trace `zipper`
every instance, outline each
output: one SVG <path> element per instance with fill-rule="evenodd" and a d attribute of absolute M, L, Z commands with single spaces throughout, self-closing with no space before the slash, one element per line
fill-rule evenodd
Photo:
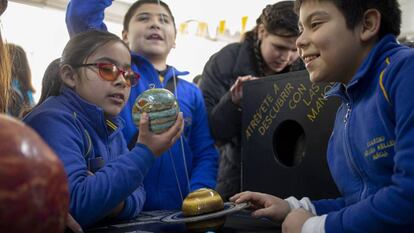
<path fill-rule="evenodd" d="M 347 105 L 347 109 L 344 119 L 344 124 L 345 130 L 347 125 L 347 124 L 349 116 L 350 116 L 352 110 L 349 102 L 348 104 L 347 102 L 346 107 Z"/>
<path fill-rule="evenodd" d="M 348 131 L 348 123 L 350 116 L 352 112 L 351 99 L 346 91 L 345 91 L 348 101 L 346 105 L 347 106 L 347 110 L 344 119 L 344 131 L 343 135 L 344 141 L 345 156 L 346 156 L 351 165 L 351 167 L 359 177 L 363 185 L 363 189 L 361 191 L 360 197 L 360 201 L 366 191 L 367 187 L 362 171 L 359 170 L 350 152 L 350 145 Z"/>

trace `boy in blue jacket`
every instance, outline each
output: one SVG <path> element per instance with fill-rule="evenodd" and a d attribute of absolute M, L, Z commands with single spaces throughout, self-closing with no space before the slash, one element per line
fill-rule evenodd
<path fill-rule="evenodd" d="M 144 183 L 145 191 L 149 193 L 143 210 L 172 209 L 176 210 L 181 208 L 183 198 L 190 192 L 204 187 L 215 189 L 216 183 L 218 160 L 218 153 L 214 146 L 214 142 L 210 134 L 204 100 L 199 89 L 193 84 L 177 77 L 179 75 L 185 75 L 189 72 L 181 72 L 166 63 L 167 57 L 170 51 L 175 45 L 176 30 L 173 16 L 167 4 L 157 0 L 140 0 L 132 4 L 125 16 L 123 26 L 123 39 L 130 47 L 132 58 L 132 69 L 141 74 L 140 83 L 131 89 L 131 94 L 125 107 L 121 113 L 122 118 L 127 122 L 123 132 L 126 139 L 129 143 L 138 132 L 131 115 L 134 102 L 138 95 L 151 87 L 165 88 L 169 82 L 172 87 L 176 86 L 175 91 L 180 109 L 183 113 L 185 121 L 185 127 L 183 136 L 172 148 L 157 159 L 145 178 Z M 112 4 L 112 0 L 71 0 L 67 9 L 66 22 L 71 37 L 77 33 L 91 29 L 106 30 L 106 26 L 103 22 L 105 8 Z"/>
<path fill-rule="evenodd" d="M 296 43 L 302 58 L 313 82 L 338 82 L 327 95 L 340 97 L 343 103 L 338 110 L 333 131 L 328 145 L 327 156 L 329 167 L 342 197 L 332 200 L 310 201 L 307 197 L 300 200 L 291 197 L 284 200 L 267 194 L 246 192 L 235 195 L 231 200 L 238 202 L 251 201 L 259 208 L 252 215 L 257 216 L 265 216 L 282 222 L 282 232 L 303 233 L 332 233 L 355 232 L 367 233 L 394 232 L 413 232 L 414 226 L 414 100 L 414 75 L 414 49 L 398 44 L 395 37 L 400 34 L 401 14 L 397 0 L 332 0 L 328 1 L 296 0 L 299 13 L 299 24 L 301 33 Z"/>
<path fill-rule="evenodd" d="M 138 76 L 131 68 L 131 59 L 128 47 L 121 39 L 111 33 L 99 31 L 90 31 L 73 37 L 66 46 L 61 57 L 60 73 L 63 84 L 59 95 L 50 97 L 28 114 L 24 120 L 28 125 L 35 129 L 55 152 L 63 163 L 68 178 L 70 197 L 70 211 L 74 218 L 84 227 L 90 226 L 104 217 L 115 217 L 121 219 L 130 219 L 137 216 L 142 209 L 145 199 L 145 193 L 142 183 L 145 176 L 157 157 L 170 147 L 180 136 L 183 121 L 181 113 L 174 126 L 164 133 L 159 135 L 149 132 L 148 125 L 148 117 L 145 113 L 140 123 L 141 132 L 133 149 L 129 151 L 121 131 L 124 126 L 124 122 L 118 115 L 128 99 L 131 87 L 137 84 Z"/>

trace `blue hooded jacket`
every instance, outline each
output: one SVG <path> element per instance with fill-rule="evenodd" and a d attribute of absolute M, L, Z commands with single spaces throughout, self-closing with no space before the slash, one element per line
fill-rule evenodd
<path fill-rule="evenodd" d="M 59 96 L 49 98 L 26 116 L 24 122 L 34 129 L 54 151 L 63 163 L 68 178 L 70 197 L 70 211 L 73 216 L 83 227 L 90 226 L 107 215 L 121 202 L 125 201 L 124 208 L 118 217 L 122 219 L 130 219 L 138 215 L 142 209 L 145 199 L 145 192 L 142 184 L 144 177 L 155 160 L 154 154 L 144 145 L 138 143 L 130 152 L 120 130 L 124 127 L 124 121 L 118 117 L 110 119 L 114 128 L 109 128 L 102 109 L 85 101 L 69 88 L 65 87 Z M 88 171 L 95 172 L 92 176 Z"/>
<path fill-rule="evenodd" d="M 218 160 L 218 154 L 211 136 L 203 97 L 197 86 L 183 79 L 179 79 L 175 92 L 180 109 L 183 113 L 185 124 L 183 135 L 169 150 L 158 158 L 144 180 L 144 187 L 148 194 L 143 210 L 172 209 L 181 209 L 182 199 L 190 192 L 204 187 L 215 189 L 216 183 Z M 180 72 L 170 65 L 161 84 L 158 73 L 150 62 L 140 55 L 132 52 L 132 68 L 141 75 L 138 85 L 132 88 L 129 100 L 121 114 L 127 124 L 123 132 L 125 137 L 128 142 L 138 131 L 132 119 L 132 108 L 137 96 L 152 86 L 158 88 L 164 88 L 171 78 L 188 74 L 188 72 Z M 111 0 L 73 0 L 68 4 L 66 19 L 68 30 L 71 36 L 89 29 L 108 30 L 103 22 L 105 8 L 112 4 Z M 188 173 L 189 183 L 186 178 Z"/>
<path fill-rule="evenodd" d="M 342 195 L 338 200 L 323 200 L 314 202 L 318 215 L 327 214 L 325 229 L 326 233 L 365 232 L 413 232 L 414 226 L 414 114 L 414 49 L 399 45 L 393 35 L 387 35 L 373 48 L 349 84 L 345 85 L 337 84 L 327 95 L 334 96 L 339 96 L 343 102 L 337 113 L 334 129 L 328 145 L 328 163 L 333 177 Z"/>

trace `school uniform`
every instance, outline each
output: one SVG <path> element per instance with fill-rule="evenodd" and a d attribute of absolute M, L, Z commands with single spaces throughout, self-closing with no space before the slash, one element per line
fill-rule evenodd
<path fill-rule="evenodd" d="M 70 199 L 70 212 L 73 216 L 83 227 L 90 226 L 107 215 L 121 202 L 125 201 L 124 207 L 118 218 L 123 219 L 130 219 L 138 215 L 142 209 L 145 199 L 145 192 L 143 186 L 143 180 L 149 169 L 155 161 L 155 156 L 144 144 L 136 144 L 134 148 L 129 151 L 121 130 L 124 126 L 124 121 L 119 117 L 107 119 L 102 109 L 84 100 L 71 89 L 64 87 L 60 95 L 51 97 L 37 107 L 24 118 L 24 122 L 34 129 L 52 149 L 62 162 L 68 178 Z"/>
<path fill-rule="evenodd" d="M 136 86 L 131 88 L 131 94 L 126 105 L 120 114 L 126 123 L 123 132 L 127 141 L 130 142 L 138 132 L 131 115 L 134 102 L 141 93 L 151 88 L 165 88 L 169 82 L 173 82 L 172 78 L 176 77 L 176 90 L 172 90 L 176 96 L 180 110 L 183 114 L 184 120 L 184 131 L 181 138 L 166 152 L 157 159 L 145 178 L 144 187 L 148 194 L 145 205 L 143 210 L 156 210 L 160 209 L 177 210 L 181 209 L 182 201 L 190 192 L 204 187 L 214 189 L 216 184 L 218 161 L 218 153 L 214 145 L 214 141 L 210 133 L 205 105 L 201 92 L 196 85 L 178 77 L 182 75 L 187 75 L 189 72 L 182 72 L 170 66 L 160 74 L 149 61 L 139 54 L 131 52 L 132 60 L 132 69 L 140 74 L 141 78 Z M 72 0 L 69 4 L 67 10 L 66 21 L 69 33 L 73 35 L 90 29 L 107 30 L 106 26 L 103 22 L 105 8 L 111 5 L 113 1 Z"/>

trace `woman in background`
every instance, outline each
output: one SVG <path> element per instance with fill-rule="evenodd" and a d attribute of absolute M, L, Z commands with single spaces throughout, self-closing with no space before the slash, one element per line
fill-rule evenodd
<path fill-rule="evenodd" d="M 8 50 L 3 41 L 2 35 L 0 29 L 0 112 L 5 113 L 7 109 L 9 98 L 10 85 L 11 75 L 11 69 L 9 57 Z M 66 227 L 70 230 L 77 233 L 83 232 L 80 226 L 73 218 L 69 213 L 68 215 Z M 8 0 L 0 0 L 0 16 L 3 14 L 7 7 Z"/>
<path fill-rule="evenodd" d="M 7 47 L 9 51 L 11 62 L 11 74 L 12 78 L 11 83 L 12 90 L 11 103 L 9 107 L 9 114 L 16 117 L 21 117 L 22 113 L 32 108 L 35 104 L 33 96 L 35 90 L 31 82 L 31 71 L 27 57 L 26 53 L 21 46 L 9 43 Z"/>
<path fill-rule="evenodd" d="M 241 42 L 228 45 L 212 56 L 206 64 L 203 71 L 200 86 L 206 104 L 213 136 L 220 150 L 220 157 L 217 190 L 225 200 L 240 191 L 241 183 L 241 118 L 241 109 L 242 87 L 244 82 L 260 77 L 304 69 L 299 57 L 295 43 L 299 33 L 298 26 L 298 17 L 293 9 L 294 1 L 283 1 L 265 7 L 256 21 L 257 25 L 252 30 L 247 32 Z"/>

